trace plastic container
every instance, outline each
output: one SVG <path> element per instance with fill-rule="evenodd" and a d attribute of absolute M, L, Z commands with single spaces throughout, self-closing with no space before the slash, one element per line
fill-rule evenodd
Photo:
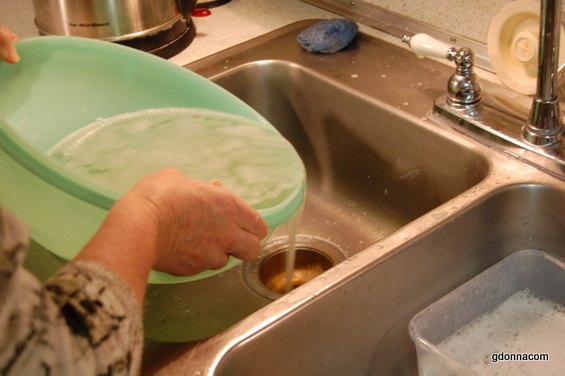
<path fill-rule="evenodd" d="M 162 59 L 127 47 L 86 38 L 66 37 L 39 37 L 26 39 L 15 43 L 22 60 L 13 66 L 0 61 L 0 205 L 23 218 L 34 240 L 55 254 L 67 260 L 71 259 L 95 233 L 113 202 L 123 194 L 72 173 L 44 154 L 54 144 L 72 132 L 101 118 L 149 109 L 173 107 L 210 109 L 244 117 L 277 132 L 263 117 L 235 96 L 193 72 Z M 271 230 L 290 219 L 303 203 L 305 186 L 303 181 L 286 197 L 273 207 L 259 210 Z M 221 270 L 209 271 L 190 277 L 176 277 L 153 271 L 149 283 L 174 283 L 204 278 L 221 272 L 238 264 L 239 260 L 231 258 L 227 266 Z"/>
<path fill-rule="evenodd" d="M 492 310 L 516 293 L 527 289 L 536 296 L 546 298 L 565 306 L 565 262 L 557 258 L 540 251 L 520 251 L 511 255 L 431 305 L 416 315 L 411 321 L 409 327 L 410 336 L 416 344 L 419 374 L 439 376 L 454 375 L 477 376 L 474 372 L 462 363 L 461 359 L 455 359 L 439 349 L 437 345 L 442 341 L 479 316 Z M 495 351 L 503 351 L 506 349 L 498 349 Z"/>

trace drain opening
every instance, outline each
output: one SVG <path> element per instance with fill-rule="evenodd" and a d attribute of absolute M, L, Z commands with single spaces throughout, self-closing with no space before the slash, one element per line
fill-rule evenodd
<path fill-rule="evenodd" d="M 295 265 L 291 280 L 292 289 L 296 288 L 318 276 L 327 270 L 334 266 L 332 260 L 315 250 L 297 247 Z M 284 294 L 286 286 L 286 256 L 288 249 L 278 252 L 265 259 L 259 269 L 259 278 L 266 287 L 277 293 Z"/>
<path fill-rule="evenodd" d="M 286 257 L 289 248 L 288 237 L 282 237 L 270 241 L 264 245 L 261 253 L 257 259 L 245 263 L 243 268 L 244 278 L 251 289 L 263 296 L 274 300 L 285 294 L 286 280 Z M 341 250 L 334 245 L 324 240 L 316 238 L 303 236 L 296 236 L 296 253 L 295 266 L 292 276 L 291 283 L 293 289 L 298 287 L 318 276 L 335 265 L 345 260 L 345 256 Z"/>

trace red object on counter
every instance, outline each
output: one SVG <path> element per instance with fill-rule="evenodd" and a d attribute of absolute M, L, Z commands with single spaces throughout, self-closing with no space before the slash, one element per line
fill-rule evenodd
<path fill-rule="evenodd" d="M 211 11 L 209 9 L 201 8 L 197 8 L 195 9 L 194 9 L 191 15 L 195 17 L 206 17 L 211 15 Z"/>

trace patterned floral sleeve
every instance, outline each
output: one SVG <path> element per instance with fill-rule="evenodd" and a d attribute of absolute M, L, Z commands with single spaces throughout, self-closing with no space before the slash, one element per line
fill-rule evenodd
<path fill-rule="evenodd" d="M 109 269 L 95 262 L 83 261 L 68 264 L 43 285 L 21 266 L 24 258 L 27 245 L 27 234 L 23 225 L 16 217 L 0 208 L 0 375 L 137 375 L 140 371 L 143 338 L 141 316 L 136 298 L 127 285 Z"/>

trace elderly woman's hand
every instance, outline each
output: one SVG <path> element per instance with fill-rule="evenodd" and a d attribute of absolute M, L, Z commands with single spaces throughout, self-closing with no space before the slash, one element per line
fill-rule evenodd
<path fill-rule="evenodd" d="M 133 201 L 135 205 L 145 206 L 157 230 L 157 239 L 154 269 L 164 271 L 176 275 L 193 275 L 208 269 L 218 269 L 226 265 L 230 254 L 245 261 L 257 257 L 261 247 L 260 240 L 267 235 L 268 227 L 259 214 L 241 199 L 223 188 L 204 182 L 184 177 L 181 172 L 175 169 L 164 169 L 143 179 L 132 188 L 124 200 Z"/>
<path fill-rule="evenodd" d="M 19 62 L 20 58 L 12 42 L 19 39 L 15 34 L 5 27 L 0 25 L 0 58 L 8 63 L 14 63 Z"/>
<path fill-rule="evenodd" d="M 120 199 L 112 207 L 100 229 L 74 260 L 91 260 L 104 264 L 123 278 L 132 288 L 142 303 L 150 269 L 162 271 L 175 275 L 193 275 L 208 269 L 218 269 L 227 264 L 230 254 L 245 261 L 255 258 L 261 250 L 260 241 L 267 235 L 268 226 L 258 213 L 241 199 L 224 188 L 208 183 L 187 178 L 177 169 L 168 168 L 149 175 L 140 181 Z"/>

